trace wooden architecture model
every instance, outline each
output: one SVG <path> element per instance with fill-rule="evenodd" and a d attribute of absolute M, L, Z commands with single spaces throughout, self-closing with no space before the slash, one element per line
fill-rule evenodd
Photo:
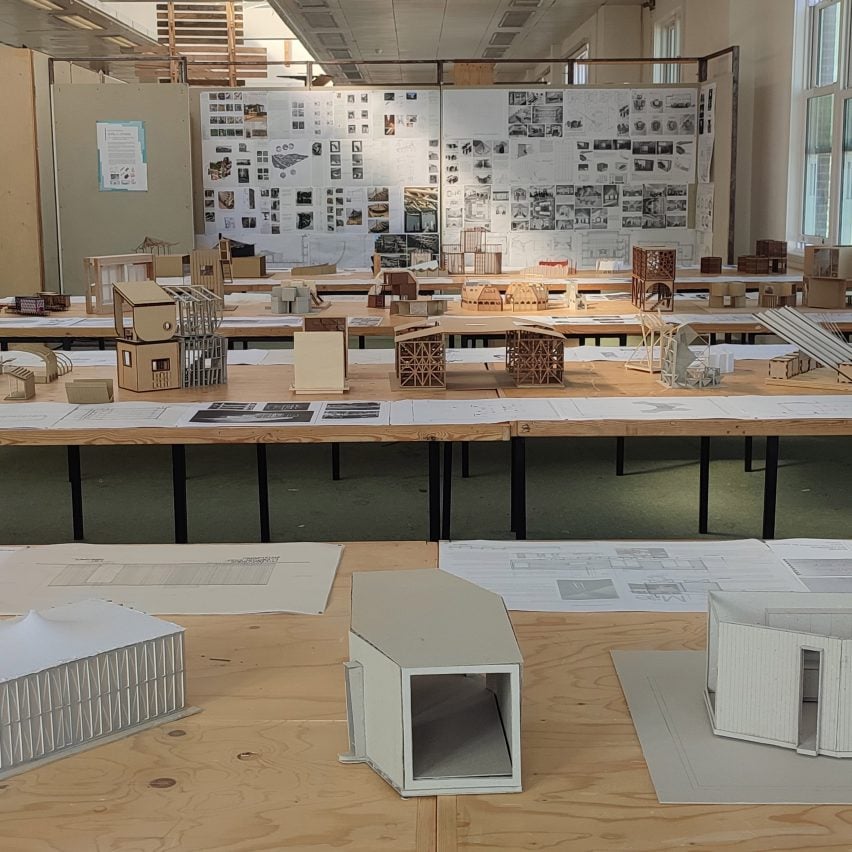
<path fill-rule="evenodd" d="M 27 353 L 41 359 L 43 365 L 40 370 L 34 370 L 34 379 L 37 384 L 49 384 L 72 371 L 73 365 L 69 357 L 61 351 L 51 349 L 43 344 L 35 344 L 16 343 L 8 345 L 9 351 L 14 351 Z"/>
<path fill-rule="evenodd" d="M 756 253 L 752 255 L 745 255 L 738 257 L 737 272 L 749 274 L 783 274 L 787 272 L 787 242 L 763 239 L 756 242 Z"/>
<path fill-rule="evenodd" d="M 390 314 L 395 315 L 417 317 L 438 316 L 445 313 L 449 302 L 445 299 L 422 298 L 407 300 L 393 300 L 390 304 Z"/>
<path fill-rule="evenodd" d="M 419 288 L 417 279 L 409 270 L 380 271 L 381 280 L 373 284 L 368 291 L 367 306 L 371 308 L 385 308 L 390 300 L 410 301 L 419 299 Z"/>
<path fill-rule="evenodd" d="M 723 263 L 722 257 L 714 256 L 703 256 L 700 260 L 700 274 L 721 274 Z"/>
<path fill-rule="evenodd" d="M 791 282 L 774 282 L 770 283 L 765 282 L 758 284 L 759 290 L 759 307 L 770 308 L 795 307 L 797 302 L 797 296 L 796 285 Z"/>
<path fill-rule="evenodd" d="M 179 243 L 175 242 L 170 242 L 146 236 L 143 241 L 133 250 L 138 253 L 149 253 L 155 255 L 166 255 L 170 254 L 170 249 Z"/>
<path fill-rule="evenodd" d="M 304 315 L 309 313 L 316 300 L 315 291 L 309 283 L 302 281 L 295 281 L 291 283 L 284 283 L 271 287 L 271 313 L 276 314 L 289 314 Z"/>
<path fill-rule="evenodd" d="M 64 385 L 68 402 L 74 404 L 104 404 L 114 402 L 113 379 L 79 379 L 67 382 Z"/>
<path fill-rule="evenodd" d="M 366 763 L 404 797 L 519 792 L 521 787 L 521 685 L 523 661 L 502 597 L 445 572 L 424 570 L 357 572 L 352 577 L 351 625 L 349 635 L 349 662 L 344 664 L 350 751 L 340 756 L 341 763 Z"/>
<path fill-rule="evenodd" d="M 182 387 L 181 374 L 180 342 L 175 338 L 177 323 L 177 311 L 174 299 L 159 285 L 152 281 L 114 284 L 114 321 L 117 338 L 116 345 L 118 387 L 137 392 L 176 389 Z M 125 311 L 130 313 L 130 325 L 125 325 Z"/>
<path fill-rule="evenodd" d="M 88 600 L 37 612 L 33 611 L 21 618 L 0 622 L 0 779 L 99 743 L 186 715 L 183 628 L 135 610 L 100 600 Z"/>
<path fill-rule="evenodd" d="M 676 326 L 674 333 L 664 336 L 661 340 L 661 365 L 660 380 L 665 386 L 692 389 L 698 388 L 717 387 L 721 382 L 721 371 L 719 367 L 711 366 L 709 362 L 709 347 L 706 341 L 687 324 Z M 692 348 L 700 344 L 704 350 L 697 355 Z"/>
<path fill-rule="evenodd" d="M 704 696 L 713 732 L 720 736 L 787 748 L 809 756 L 826 755 L 839 758 L 852 758 L 852 725 L 849 714 L 849 689 L 852 682 L 852 594 L 797 592 L 708 592 L 707 676 Z"/>
<path fill-rule="evenodd" d="M 785 341 L 797 347 L 798 353 L 793 356 L 784 356 L 770 360 L 769 383 L 800 384 L 813 388 L 825 387 L 837 390 L 837 386 L 852 383 L 852 347 L 837 329 L 829 330 L 806 314 L 787 308 L 760 313 L 761 324 Z"/>
<path fill-rule="evenodd" d="M 69 309 L 71 304 L 71 297 L 67 295 L 45 291 L 36 294 L 24 296 L 14 296 L 12 305 L 7 307 L 8 312 L 24 315 L 39 316 L 46 316 L 53 311 L 64 311 Z"/>
<path fill-rule="evenodd" d="M 107 315 L 113 313 L 113 286 L 118 283 L 154 280 L 155 276 L 153 255 L 149 253 L 135 253 L 137 254 L 88 257 L 83 259 L 86 305 L 86 312 L 90 314 Z"/>
<path fill-rule="evenodd" d="M 709 285 L 709 308 L 741 308 L 746 307 L 746 282 L 711 282 Z"/>
<path fill-rule="evenodd" d="M 293 337 L 294 357 L 294 383 L 290 390 L 297 394 L 343 393 L 350 389 L 346 381 L 348 373 L 348 338 L 347 321 L 346 317 L 306 316 L 303 330 L 295 332 Z"/>
<path fill-rule="evenodd" d="M 445 317 L 441 319 L 397 327 L 395 337 L 395 368 L 399 385 L 404 388 L 445 388 L 447 384 L 447 371 L 446 354 L 449 335 L 476 333 L 506 334 L 506 372 L 516 386 L 526 387 L 559 386 L 564 385 L 564 335 L 543 324 L 516 322 L 495 318 L 485 327 L 479 322 L 473 327 L 458 318 Z"/>
<path fill-rule="evenodd" d="M 804 258 L 804 302 L 808 307 L 827 309 L 843 309 L 846 305 L 846 294 L 852 283 L 852 246 L 806 246 Z"/>
<path fill-rule="evenodd" d="M 461 294 L 461 306 L 463 310 L 474 311 L 503 311 L 503 299 L 499 288 L 495 285 L 485 282 L 468 281 L 463 284 Z"/>
<path fill-rule="evenodd" d="M 661 372 L 663 367 L 662 361 L 667 341 L 674 333 L 677 327 L 675 324 L 666 322 L 659 313 L 646 312 L 638 315 L 642 336 L 642 342 L 631 354 L 626 363 L 627 369 L 647 372 L 651 374 Z"/>
<path fill-rule="evenodd" d="M 35 394 L 35 376 L 32 370 L 21 366 L 10 366 L 3 368 L 2 362 L 0 362 L 0 373 L 9 377 L 10 381 L 9 393 L 3 398 L 7 400 L 26 400 L 34 398 Z"/>
<path fill-rule="evenodd" d="M 536 282 L 513 281 L 509 284 L 503 300 L 505 310 L 510 310 L 514 312 L 525 312 L 546 310 L 548 306 L 549 292 L 547 285 Z"/>
<path fill-rule="evenodd" d="M 467 270 L 467 256 L 473 256 L 473 270 L 475 275 L 498 275 L 502 273 L 502 251 L 501 246 L 486 243 L 487 232 L 483 227 L 462 229 L 459 244 L 445 244 L 442 249 L 441 256 L 441 265 L 449 275 L 464 275 Z"/>
<path fill-rule="evenodd" d="M 219 248 L 196 250 L 190 253 L 190 283 L 194 286 L 203 287 L 220 297 L 224 299 L 224 279 Z"/>
<path fill-rule="evenodd" d="M 560 279 L 577 273 L 576 264 L 570 259 L 562 260 L 542 260 L 535 266 L 527 267 L 520 272 L 525 278 L 534 277 L 549 279 Z"/>
<path fill-rule="evenodd" d="M 642 311 L 652 310 L 673 311 L 674 307 L 676 265 L 676 249 L 663 247 L 634 246 L 632 256 L 632 303 Z"/>

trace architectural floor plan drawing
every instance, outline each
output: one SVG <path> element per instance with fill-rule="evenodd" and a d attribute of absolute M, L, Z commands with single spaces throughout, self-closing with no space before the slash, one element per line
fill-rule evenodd
<path fill-rule="evenodd" d="M 852 592 L 852 540 L 834 539 L 789 539 L 769 542 L 768 546 L 776 556 L 780 557 L 807 588 L 810 592 Z"/>
<path fill-rule="evenodd" d="M 99 597 L 154 613 L 217 614 L 268 612 L 291 612 L 314 614 L 323 613 L 343 549 L 341 545 L 304 543 L 281 544 L 197 545 L 97 545 L 75 544 L 22 548 L 5 555 L 0 564 L 0 614 L 14 614 Z"/>
<path fill-rule="evenodd" d="M 630 541 L 548 542 L 490 542 L 478 541 L 441 543 L 439 568 L 502 595 L 508 609 L 538 611 L 701 611 L 705 609 L 708 590 L 754 590 L 805 591 L 804 586 L 789 567 L 758 540 L 712 542 L 634 542 Z"/>

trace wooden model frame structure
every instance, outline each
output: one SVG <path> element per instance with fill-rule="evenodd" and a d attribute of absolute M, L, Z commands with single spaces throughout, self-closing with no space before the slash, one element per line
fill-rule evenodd
<path fill-rule="evenodd" d="M 721 274 L 723 266 L 723 260 L 721 256 L 702 256 L 700 259 L 700 265 L 699 269 L 701 274 L 713 274 L 717 275 Z"/>
<path fill-rule="evenodd" d="M 451 275 L 464 275 L 467 270 L 467 255 L 473 255 L 473 269 L 475 275 L 498 275 L 502 273 L 502 247 L 498 244 L 486 244 L 487 231 L 484 227 L 464 228 L 460 235 L 460 242 L 456 244 L 445 244 L 442 248 L 440 265 Z"/>
<path fill-rule="evenodd" d="M 791 282 L 773 282 L 771 283 L 761 283 L 758 285 L 759 291 L 759 295 L 758 299 L 760 307 L 770 308 L 795 307 L 797 302 L 797 298 L 796 285 Z"/>
<path fill-rule="evenodd" d="M 762 312 L 760 316 L 761 323 L 772 332 L 799 350 L 796 356 L 784 356 L 770 360 L 768 382 L 793 385 L 796 376 L 811 373 L 819 366 L 829 370 L 829 378 L 822 382 L 823 386 L 836 389 L 838 383 L 842 385 L 852 383 L 852 347 L 834 326 L 826 328 L 807 314 L 788 308 Z M 819 376 L 811 376 L 816 381 L 802 382 L 812 387 L 820 387 Z M 834 381 L 830 377 L 834 373 Z"/>
<path fill-rule="evenodd" d="M 150 237 L 146 235 L 142 242 L 133 250 L 138 253 L 148 253 L 162 255 L 170 254 L 170 249 L 179 243 L 171 242 Z"/>
<path fill-rule="evenodd" d="M 721 369 L 709 365 L 709 344 L 689 324 L 683 324 L 676 327 L 674 332 L 661 339 L 661 361 L 660 382 L 670 388 L 678 387 L 692 389 L 696 388 L 717 387 L 721 382 Z M 700 342 L 705 347 L 701 353 L 695 354 L 691 347 Z"/>
<path fill-rule="evenodd" d="M 0 373 L 9 377 L 10 381 L 10 386 L 9 393 L 4 398 L 11 401 L 31 399 L 35 397 L 35 376 L 32 370 L 21 366 L 11 366 L 0 370 Z"/>
<path fill-rule="evenodd" d="M 626 368 L 655 374 L 663 370 L 663 353 L 665 349 L 665 342 L 675 331 L 677 326 L 664 320 L 659 313 L 646 312 L 638 315 L 642 336 L 642 342 L 631 354 L 626 363 Z"/>
<path fill-rule="evenodd" d="M 344 664 L 350 751 L 339 756 L 342 763 L 366 763 L 404 797 L 513 792 L 521 791 L 521 687 L 523 660 L 501 596 L 442 571 L 424 570 L 357 572 L 352 577 L 351 626 L 349 636 L 349 662 Z"/>
<path fill-rule="evenodd" d="M 476 311 L 503 311 L 503 300 L 501 292 L 496 285 L 485 282 L 468 281 L 463 284 L 461 294 L 461 306 L 463 310 Z"/>
<path fill-rule="evenodd" d="M 484 331 L 506 334 L 506 372 L 516 386 L 524 387 L 564 386 L 564 335 L 550 327 L 536 323 L 509 322 L 495 318 L 493 325 L 486 330 L 478 323 L 475 328 L 480 335 Z M 439 320 L 413 324 L 396 328 L 395 340 L 395 370 L 400 387 L 415 389 L 447 387 L 447 337 L 452 334 L 470 333 L 470 327 L 454 318 L 444 318 Z"/>
<path fill-rule="evenodd" d="M 16 313 L 22 315 L 47 316 L 52 311 L 64 311 L 69 309 L 71 304 L 71 297 L 67 295 L 46 291 L 30 295 L 13 296 L 13 304 L 6 308 L 8 312 Z"/>
<path fill-rule="evenodd" d="M 577 270 L 576 264 L 570 259 L 566 259 L 562 260 L 541 260 L 536 266 L 526 267 L 520 273 L 525 277 L 537 277 L 547 279 L 559 279 L 576 274 Z"/>
<path fill-rule="evenodd" d="M 632 284 L 631 293 L 632 303 L 641 310 L 673 311 L 674 305 L 676 266 L 676 249 L 666 247 L 634 246 L 632 256 Z"/>
<path fill-rule="evenodd" d="M 154 280 L 155 275 L 153 254 L 148 253 L 135 253 L 137 254 L 88 257 L 83 259 L 86 303 L 87 314 L 106 315 L 113 313 L 113 287 L 116 283 Z"/>
<path fill-rule="evenodd" d="M 204 287 L 219 297 L 224 299 L 224 276 L 219 248 L 194 250 L 190 254 L 190 283 L 194 286 Z"/>
<path fill-rule="evenodd" d="M 704 697 L 713 733 L 721 736 L 782 747 L 810 756 L 852 757 L 852 719 L 848 711 L 852 672 L 852 594 L 800 592 L 708 592 L 707 667 Z"/>
<path fill-rule="evenodd" d="M 73 371 L 73 364 L 68 356 L 60 351 L 51 349 L 43 344 L 35 344 L 15 343 L 9 345 L 9 351 L 16 351 L 31 354 L 41 359 L 43 363 L 43 371 L 39 372 L 34 370 L 34 381 L 38 384 L 48 384 Z"/>
<path fill-rule="evenodd" d="M 509 284 L 503 300 L 504 308 L 515 312 L 536 311 L 547 310 L 549 298 L 549 290 L 547 285 L 537 282 L 514 281 Z"/>

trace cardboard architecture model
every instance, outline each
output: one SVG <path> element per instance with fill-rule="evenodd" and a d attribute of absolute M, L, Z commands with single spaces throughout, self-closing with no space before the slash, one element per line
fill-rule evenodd
<path fill-rule="evenodd" d="M 676 266 L 676 249 L 672 248 L 652 246 L 634 246 L 632 254 L 632 288 L 631 293 L 632 303 L 642 311 L 654 310 L 665 311 L 673 311 L 674 305 Z"/>
<path fill-rule="evenodd" d="M 783 274 L 787 272 L 787 243 L 783 241 L 763 239 L 756 241 L 756 251 L 754 255 L 747 255 L 739 256 L 737 266 L 738 272 L 749 274 Z"/>
<path fill-rule="evenodd" d="M 852 719 L 848 697 L 852 688 L 852 594 L 795 592 L 709 592 L 708 603 L 707 676 L 705 698 L 712 728 L 717 735 L 794 749 L 801 754 L 815 756 L 852 757 Z"/>
<path fill-rule="evenodd" d="M 852 284 L 852 246 L 806 246 L 804 258 L 804 302 L 808 307 L 827 309 L 843 309 L 846 305 L 846 292 Z"/>
<path fill-rule="evenodd" d="M 709 282 L 709 308 L 742 308 L 746 307 L 746 282 Z"/>
<path fill-rule="evenodd" d="M 68 356 L 62 351 L 54 350 L 43 344 L 35 343 L 31 344 L 19 343 L 11 343 L 8 347 L 9 352 L 20 352 L 29 354 L 41 359 L 43 366 L 39 369 L 33 370 L 35 384 L 48 384 L 73 371 L 73 364 Z"/>
<path fill-rule="evenodd" d="M 83 258 L 86 305 L 86 312 L 90 314 L 107 315 L 113 313 L 113 286 L 118 283 L 154 280 L 155 275 L 153 254 L 148 253 L 138 253 L 126 255 L 100 256 Z"/>
<path fill-rule="evenodd" d="M 722 257 L 718 256 L 702 256 L 700 260 L 700 274 L 721 274 L 723 265 Z"/>
<path fill-rule="evenodd" d="M 413 301 L 419 299 L 419 286 L 416 276 L 407 270 L 380 271 L 381 280 L 370 286 L 367 297 L 367 307 L 374 308 L 385 308 L 390 300 Z"/>
<path fill-rule="evenodd" d="M 348 340 L 347 321 L 345 317 L 321 317 L 305 317 L 304 330 L 296 331 L 293 336 L 294 360 L 294 383 L 290 390 L 297 394 L 344 393 L 350 389 L 346 381 L 348 369 Z"/>
<path fill-rule="evenodd" d="M 486 281 L 468 281 L 462 286 L 461 305 L 463 310 L 479 312 L 491 311 L 533 312 L 546 310 L 548 306 L 549 292 L 547 285 L 540 282 L 514 281 L 509 284 L 504 295 L 496 285 Z"/>
<path fill-rule="evenodd" d="M 9 377 L 10 383 L 9 393 L 3 399 L 13 401 L 20 401 L 34 398 L 35 394 L 35 376 L 32 370 L 26 368 L 21 366 L 9 366 L 4 368 L 0 362 L 0 373 Z"/>
<path fill-rule="evenodd" d="M 76 404 L 105 404 L 114 402 L 113 379 L 102 379 L 92 378 L 90 379 L 79 379 L 71 381 L 65 383 L 66 396 L 69 403 Z"/>
<path fill-rule="evenodd" d="M 227 382 L 227 344 L 225 338 L 216 333 L 222 318 L 222 300 L 203 287 L 176 285 L 162 286 L 150 281 L 115 285 L 114 319 L 117 338 L 116 347 L 119 388 L 142 392 L 221 384 Z M 125 310 L 130 312 L 130 325 L 124 325 Z"/>
<path fill-rule="evenodd" d="M 498 245 L 491 245 L 486 243 L 487 231 L 482 227 L 462 229 L 460 236 L 460 244 L 443 244 L 441 254 L 441 265 L 449 275 L 464 275 L 467 270 L 467 256 L 472 256 L 474 274 L 481 275 L 498 275 L 502 273 L 502 248 Z"/>
<path fill-rule="evenodd" d="M 499 317 L 491 318 L 488 322 L 478 321 L 472 326 L 464 318 L 444 317 L 438 320 L 397 327 L 395 331 L 395 371 L 400 387 L 414 389 L 447 388 L 447 370 L 446 355 L 449 335 L 482 334 L 506 335 L 506 374 L 517 387 L 564 386 L 564 335 L 545 324 L 510 320 Z"/>
<path fill-rule="evenodd" d="M 30 613 L 22 618 L 0 622 L 0 779 L 47 761 L 186 714 L 183 628 L 129 608 L 99 600 L 90 600 Z"/>
<path fill-rule="evenodd" d="M 352 578 L 351 626 L 349 636 L 350 661 L 345 666 L 350 752 L 340 757 L 342 762 L 365 762 L 404 797 L 521 791 L 521 682 L 523 662 L 502 597 L 442 571 L 423 570 L 356 572 Z"/>
<path fill-rule="evenodd" d="M 759 298 L 758 303 L 760 307 L 772 309 L 786 307 L 795 307 L 797 303 L 797 292 L 796 285 L 792 282 L 762 282 L 758 285 L 759 291 Z"/>
<path fill-rule="evenodd" d="M 461 309 L 471 311 L 503 311 L 503 300 L 501 292 L 497 286 L 486 282 L 468 281 L 463 284 L 461 295 Z"/>
<path fill-rule="evenodd" d="M 852 347 L 838 330 L 825 328 L 808 315 L 789 308 L 761 312 L 760 320 L 769 330 L 787 342 L 796 346 L 800 351 L 793 356 L 782 356 L 770 360 L 769 382 L 791 382 L 799 376 L 804 380 L 800 383 L 813 387 L 827 386 L 832 389 L 843 389 L 842 385 L 852 383 Z"/>
<path fill-rule="evenodd" d="M 194 250 L 190 254 L 190 282 L 193 286 L 204 287 L 220 298 L 224 298 L 224 279 L 219 247 L 215 248 Z"/>
<path fill-rule="evenodd" d="M 13 303 L 6 308 L 7 312 L 32 316 L 47 316 L 53 311 L 64 311 L 70 309 L 71 301 L 70 296 L 49 291 L 45 291 L 30 295 L 13 297 Z"/>

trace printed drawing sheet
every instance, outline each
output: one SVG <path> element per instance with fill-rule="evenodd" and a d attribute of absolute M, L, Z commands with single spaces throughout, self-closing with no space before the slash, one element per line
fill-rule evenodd
<path fill-rule="evenodd" d="M 390 402 L 345 400 L 341 401 L 308 402 L 216 402 L 189 408 L 181 422 L 181 426 L 211 426 L 216 427 L 239 426 L 264 426 L 347 425 L 389 425 Z"/>
<path fill-rule="evenodd" d="M 852 540 L 824 539 L 789 539 L 767 542 L 767 546 L 774 554 L 782 559 L 810 592 L 852 592 Z"/>
<path fill-rule="evenodd" d="M 155 614 L 229 614 L 275 612 L 318 614 L 324 612 L 343 549 L 341 545 L 305 543 L 184 545 L 103 545 L 69 544 L 23 548 L 4 555 L 0 563 L 0 614 L 17 614 L 99 597 Z"/>
<path fill-rule="evenodd" d="M 617 541 L 493 542 L 489 541 L 441 542 L 439 554 L 439 568 L 501 595 L 509 610 L 568 612 L 599 611 L 706 611 L 708 592 L 712 590 L 741 591 L 806 591 L 805 587 L 792 570 L 762 542 L 753 540 L 713 542 Z"/>

